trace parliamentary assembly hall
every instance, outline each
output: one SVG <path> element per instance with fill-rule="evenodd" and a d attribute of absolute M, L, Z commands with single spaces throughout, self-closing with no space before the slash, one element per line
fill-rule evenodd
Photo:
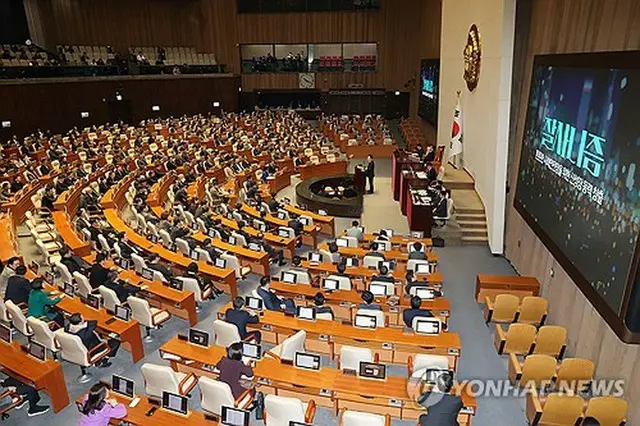
<path fill-rule="evenodd" d="M 0 0 L 0 426 L 633 426 L 640 420 L 640 0 Z"/>

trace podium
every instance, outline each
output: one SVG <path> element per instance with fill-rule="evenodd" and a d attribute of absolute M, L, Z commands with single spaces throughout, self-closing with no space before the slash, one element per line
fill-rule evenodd
<path fill-rule="evenodd" d="M 419 168 L 421 167 L 421 163 L 420 159 L 411 155 L 404 151 L 394 151 L 392 158 L 392 181 L 393 197 L 396 202 L 401 200 L 402 171 L 408 169 Z"/>
<path fill-rule="evenodd" d="M 364 168 L 359 165 L 355 167 L 353 184 L 355 190 L 361 193 L 365 193 L 365 172 Z"/>

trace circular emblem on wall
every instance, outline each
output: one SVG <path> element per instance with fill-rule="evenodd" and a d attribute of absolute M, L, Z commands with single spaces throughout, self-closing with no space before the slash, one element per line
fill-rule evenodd
<path fill-rule="evenodd" d="M 464 49 L 464 61 L 465 65 L 464 72 L 464 79 L 470 92 L 473 91 L 477 87 L 480 75 L 481 59 L 481 41 L 479 32 L 477 27 L 474 23 L 470 28 L 468 33 L 467 42 Z"/>

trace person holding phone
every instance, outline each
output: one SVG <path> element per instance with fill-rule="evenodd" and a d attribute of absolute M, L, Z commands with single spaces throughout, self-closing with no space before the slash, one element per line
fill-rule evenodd
<path fill-rule="evenodd" d="M 82 414 L 76 426 L 109 426 L 111 419 L 122 419 L 127 415 L 127 411 L 125 405 L 109 398 L 109 385 L 100 382 L 93 385 L 88 393 L 84 398 L 82 404 L 79 409 Z"/>

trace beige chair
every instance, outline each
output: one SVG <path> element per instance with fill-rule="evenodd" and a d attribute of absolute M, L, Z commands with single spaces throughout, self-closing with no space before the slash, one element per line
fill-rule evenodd
<path fill-rule="evenodd" d="M 508 373 L 509 379 L 512 384 L 517 384 L 521 387 L 526 387 L 532 385 L 537 389 L 544 389 L 551 384 L 556 373 L 557 361 L 554 357 L 548 355 L 530 354 L 521 362 L 514 353 L 509 355 L 509 368 Z"/>
<path fill-rule="evenodd" d="M 363 266 L 368 268 L 370 267 L 378 269 L 379 262 L 383 260 L 384 259 L 378 256 L 365 255 L 362 262 Z"/>
<path fill-rule="evenodd" d="M 215 345 L 223 347 L 228 347 L 234 343 L 241 342 L 242 340 L 239 334 L 238 328 L 234 324 L 221 320 L 217 319 L 213 321 L 213 328 L 215 335 Z"/>
<path fill-rule="evenodd" d="M 357 248 L 359 244 L 358 240 L 356 237 L 346 236 L 348 235 L 344 235 L 339 238 L 346 240 L 347 242 L 347 246 L 350 247 Z"/>
<path fill-rule="evenodd" d="M 312 423 L 315 416 L 316 406 L 315 401 L 311 400 L 306 404 L 298 399 L 278 396 L 274 395 L 267 395 L 265 398 L 265 406 L 264 421 L 266 426 L 289 426 L 291 422 Z"/>
<path fill-rule="evenodd" d="M 175 241 L 176 246 L 179 252 L 181 252 L 184 256 L 189 257 L 190 255 L 191 250 L 189 245 L 187 241 L 181 238 L 176 238 Z"/>
<path fill-rule="evenodd" d="M 235 270 L 236 278 L 239 279 L 244 279 L 247 275 L 251 273 L 251 268 L 247 266 L 242 266 L 239 261 L 237 257 L 231 254 L 223 253 L 220 257 L 226 261 L 227 268 Z"/>
<path fill-rule="evenodd" d="M 553 356 L 559 359 L 563 358 L 566 348 L 567 331 L 564 327 L 558 326 L 546 325 L 539 328 L 535 342 L 535 346 L 532 353 L 539 354 L 544 354 Z"/>
<path fill-rule="evenodd" d="M 384 312 L 379 310 L 365 309 L 358 309 L 354 315 L 361 315 L 372 316 L 376 318 L 376 328 L 383 328 L 387 326 L 387 318 Z M 355 316 L 354 319 L 355 321 Z"/>
<path fill-rule="evenodd" d="M 427 270 L 428 268 L 429 273 L 433 273 L 433 266 L 428 260 L 416 259 L 409 259 L 407 262 L 407 270 L 410 270 L 414 272 L 414 274 L 417 273 L 418 265 L 427 265 Z"/>
<path fill-rule="evenodd" d="M 294 360 L 296 352 L 305 352 L 306 330 L 300 330 L 295 334 L 286 339 L 280 344 L 265 352 L 265 356 L 267 356 L 281 360 L 292 361 Z"/>
<path fill-rule="evenodd" d="M 23 335 L 27 337 L 33 336 L 33 332 L 30 327 L 27 320 L 26 316 L 21 307 L 17 305 L 11 300 L 6 300 L 5 304 L 8 315 L 14 328 Z"/>
<path fill-rule="evenodd" d="M 283 281 L 283 274 L 286 272 L 296 275 L 296 282 L 297 284 L 301 284 L 310 285 L 311 281 L 309 273 L 305 271 L 294 270 L 292 269 L 286 269 L 288 270 L 283 270 L 281 273 L 281 281 Z"/>
<path fill-rule="evenodd" d="M 385 287 L 385 291 L 383 296 L 391 296 L 395 295 L 395 283 L 391 282 L 381 281 L 377 281 L 373 280 L 369 285 L 369 291 L 371 287 L 371 286 L 375 284 L 375 286 L 383 286 Z M 375 293 L 374 294 L 374 295 L 379 296 L 381 296 Z"/>
<path fill-rule="evenodd" d="M 326 279 L 332 279 L 338 281 L 338 288 L 339 290 L 343 290 L 350 291 L 352 288 L 352 283 L 350 278 L 346 276 L 329 275 Z"/>
<path fill-rule="evenodd" d="M 517 322 L 538 325 L 544 325 L 547 315 L 548 302 L 546 298 L 531 296 L 527 296 L 522 299 L 517 318 Z"/>
<path fill-rule="evenodd" d="M 517 296 L 509 294 L 498 294 L 493 302 L 489 297 L 485 297 L 485 304 L 484 309 L 485 323 L 488 324 L 491 322 L 500 323 L 512 323 L 516 318 L 520 302 L 520 300 Z"/>
<path fill-rule="evenodd" d="M 174 371 L 171 367 L 167 366 L 158 365 L 150 363 L 146 363 L 142 365 L 141 370 L 145 385 L 145 393 L 149 396 L 157 398 L 161 398 L 163 392 L 168 392 L 184 396 L 188 395 L 198 383 L 197 377 L 192 373 L 183 373 Z"/>
<path fill-rule="evenodd" d="M 374 362 L 374 355 L 372 351 L 367 348 L 347 346 L 345 345 L 340 348 L 340 352 L 338 360 L 338 368 L 342 371 L 353 371 L 358 372 L 360 367 L 360 362 L 366 362 L 370 363 Z"/>
<path fill-rule="evenodd" d="M 134 269 L 136 273 L 141 274 L 143 270 L 147 267 L 146 262 L 142 257 L 132 252 L 131 257 L 134 265 Z"/>
<path fill-rule="evenodd" d="M 251 405 L 253 401 L 252 391 L 248 389 L 240 395 L 237 399 L 233 398 L 232 392 L 228 384 L 202 375 L 198 380 L 201 398 L 201 407 L 203 411 L 213 414 L 217 416 L 221 416 L 223 406 L 232 407 L 240 409 L 248 409 Z"/>
<path fill-rule="evenodd" d="M 193 293 L 197 305 L 203 301 L 210 298 L 213 292 L 212 288 L 210 286 L 203 290 L 200 287 L 197 280 L 193 278 L 185 277 L 177 277 L 183 284 L 183 288 L 185 291 L 189 291 Z"/>
<path fill-rule="evenodd" d="M 210 254 L 205 250 L 201 248 L 197 247 L 195 250 L 198 255 L 198 260 L 201 261 L 211 264 L 213 263 Z"/>
<path fill-rule="evenodd" d="M 91 351 L 87 350 L 79 336 L 65 332 L 62 328 L 53 333 L 60 347 L 60 357 L 64 360 L 77 365 L 81 367 L 81 375 L 77 379 L 79 383 L 86 383 L 91 380 L 92 376 L 86 369 L 96 364 L 108 356 L 110 349 L 108 345 L 104 342 L 94 347 Z"/>
<path fill-rule="evenodd" d="M 98 291 L 102 299 L 104 308 L 111 312 L 115 312 L 117 306 L 122 305 L 115 291 L 111 289 L 104 286 L 99 286 Z"/>
<path fill-rule="evenodd" d="M 623 426 L 626 422 L 626 414 L 628 407 L 628 403 L 624 399 L 615 397 L 595 397 L 590 399 L 585 413 L 585 417 L 591 417 L 599 421 L 601 426 Z"/>
<path fill-rule="evenodd" d="M 150 306 L 147 300 L 133 296 L 129 296 L 127 300 L 128 304 L 131 309 L 132 315 L 133 318 L 145 327 L 146 333 L 145 341 L 149 342 L 154 341 L 149 330 L 159 328 L 171 318 L 171 314 L 166 311 L 151 307 Z"/>
<path fill-rule="evenodd" d="M 536 330 L 535 326 L 528 324 L 512 323 L 509 327 L 506 333 L 504 331 L 500 326 L 496 327 L 495 339 L 494 342 L 499 355 L 505 354 L 528 355 L 533 347 L 536 336 Z"/>
<path fill-rule="evenodd" d="M 60 262 L 56 262 L 54 266 L 56 270 L 60 275 L 64 283 L 71 283 L 74 281 L 72 276 L 68 269 L 64 264 Z"/>
<path fill-rule="evenodd" d="M 350 410 L 343 410 L 340 420 L 340 426 L 391 426 L 391 418 L 389 414 L 382 415 Z"/>
<path fill-rule="evenodd" d="M 77 286 L 77 293 L 84 298 L 88 298 L 88 294 L 93 294 L 93 289 L 91 286 L 88 278 L 79 272 L 75 271 L 73 274 L 74 280 Z"/>
<path fill-rule="evenodd" d="M 7 309 L 3 298 L 1 296 L 0 298 L 0 323 L 9 326 L 11 325 L 11 320 Z"/>
<path fill-rule="evenodd" d="M 56 358 L 57 354 L 60 350 L 60 347 L 55 338 L 54 332 L 50 328 L 48 323 L 34 317 L 27 318 L 27 322 L 33 333 L 31 340 L 42 345 L 51 352 L 54 358 Z"/>
<path fill-rule="evenodd" d="M 565 358 L 560 364 L 557 371 L 555 381 L 555 389 L 560 392 L 565 393 L 569 392 L 576 393 L 580 393 L 588 391 L 591 385 L 594 375 L 595 369 L 595 365 L 593 361 L 587 359 L 577 358 Z"/>
<path fill-rule="evenodd" d="M 408 365 L 408 378 L 422 378 L 428 370 L 434 369 L 437 370 L 450 370 L 449 363 L 449 359 L 445 356 L 441 355 L 423 354 L 416 354 L 408 357 L 407 363 Z"/>

